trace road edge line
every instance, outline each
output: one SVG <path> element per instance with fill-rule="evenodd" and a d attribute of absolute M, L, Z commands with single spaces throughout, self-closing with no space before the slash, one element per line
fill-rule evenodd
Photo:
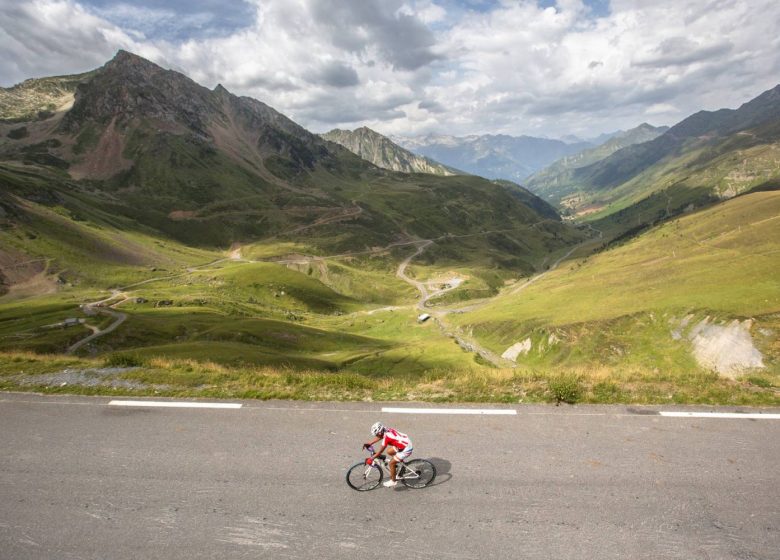
<path fill-rule="evenodd" d="M 195 402 L 173 401 L 155 401 L 121 400 L 113 400 L 108 403 L 109 406 L 136 407 L 158 407 L 181 408 L 194 408 L 217 409 L 240 409 L 243 405 L 239 403 L 209 403 Z"/>

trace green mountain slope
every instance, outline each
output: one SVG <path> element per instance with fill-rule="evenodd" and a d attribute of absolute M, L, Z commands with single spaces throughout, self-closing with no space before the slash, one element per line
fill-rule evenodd
<path fill-rule="evenodd" d="M 674 131 L 688 140 L 631 176 L 605 190 L 616 194 L 607 235 L 597 240 L 599 223 L 577 228 L 563 221 L 551 205 L 516 184 L 465 175 L 406 174 L 380 169 L 343 148 L 314 135 L 259 101 L 236 96 L 219 86 L 214 91 L 126 52 L 83 77 L 63 78 L 61 111 L 38 114 L 33 82 L 22 100 L 13 97 L 0 125 L 0 389 L 67 390 L 36 375 L 62 375 L 65 367 L 95 368 L 121 385 L 102 388 L 110 392 L 130 386 L 144 394 L 317 398 L 544 400 L 566 399 L 572 372 L 589 400 L 694 401 L 769 404 L 777 402 L 779 302 L 777 237 L 778 191 L 753 192 L 690 214 L 629 239 L 625 232 L 686 208 L 752 188 L 773 189 L 776 129 L 770 97 L 735 116 L 728 112 L 695 119 Z M 764 365 L 734 381 L 734 371 L 704 364 L 697 345 L 725 331 L 750 344 L 743 359 Z M 514 346 L 517 369 L 501 369 L 477 344 L 499 355 Z M 607 170 L 618 154 L 655 143 L 665 135 L 577 170 Z M 583 260 L 565 259 L 606 243 L 603 251 Z M 41 358 L 39 354 L 66 352 L 78 356 Z M 553 269 L 524 287 L 523 282 L 547 268 Z M 417 320 L 424 309 L 434 318 Z"/>
<path fill-rule="evenodd" d="M 28 134 L 21 139 L 9 135 L 20 123 L 0 123 L 0 158 L 61 170 L 83 190 L 94 193 L 95 204 L 185 243 L 214 248 L 261 239 L 302 237 L 317 252 L 374 247 L 404 238 L 431 236 L 433 221 L 439 234 L 525 226 L 541 218 L 520 201 L 507 196 L 505 188 L 475 177 L 429 179 L 397 175 L 376 169 L 347 150 L 319 138 L 257 100 L 234 96 L 220 86 L 209 91 L 179 73 L 163 69 L 130 53 L 122 52 L 86 79 L 79 77 L 73 107 L 41 121 L 24 123 Z M 505 208 L 501 214 L 473 216 L 469 206 L 475 200 Z M 563 234 L 567 226 L 550 224 L 551 228 Z M 448 211 L 440 212 L 445 198 Z"/>
<path fill-rule="evenodd" d="M 780 146 L 780 86 L 764 93 L 736 110 L 702 111 L 682 121 L 654 140 L 625 148 L 594 164 L 574 170 L 569 188 L 577 190 L 581 196 L 569 202 L 575 214 L 593 220 L 605 219 L 596 226 L 606 230 L 622 231 L 662 220 L 688 209 L 731 197 L 777 179 L 780 174 L 779 156 Z"/>
<path fill-rule="evenodd" d="M 655 127 L 644 123 L 633 129 L 616 134 L 600 145 L 563 158 L 528 178 L 524 183 L 532 192 L 558 206 L 567 207 L 566 199 L 574 195 L 574 200 L 567 201 L 571 204 L 576 204 L 576 193 L 579 186 L 573 180 L 576 169 L 586 167 L 604 159 L 621 149 L 635 144 L 639 144 L 653 140 L 668 130 L 668 127 Z"/>
<path fill-rule="evenodd" d="M 452 316 L 454 321 L 500 354 L 517 343 L 525 342 L 527 349 L 517 357 L 518 363 L 541 365 L 564 364 L 609 369 L 657 371 L 660 377 L 674 372 L 699 371 L 712 367 L 695 360 L 696 334 L 692 329 L 711 330 L 714 325 L 725 327 L 741 320 L 739 335 L 750 339 L 763 356 L 764 371 L 778 381 L 780 362 L 777 331 L 780 308 L 780 255 L 778 251 L 780 204 L 780 191 L 748 194 L 661 225 L 628 242 L 582 260 L 570 261 L 526 287 L 513 287 L 478 310 Z M 738 352 L 723 342 L 725 355 Z"/>

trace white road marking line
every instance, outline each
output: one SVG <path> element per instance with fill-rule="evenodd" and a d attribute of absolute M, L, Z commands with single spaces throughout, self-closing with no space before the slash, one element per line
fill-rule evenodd
<path fill-rule="evenodd" d="M 561 411 L 537 412 L 533 411 L 504 409 L 474 409 L 398 408 L 384 407 L 381 412 L 444 414 L 467 414 L 474 415 L 487 414 L 535 416 L 539 415 L 562 416 L 597 416 L 641 419 L 662 416 L 670 417 L 752 419 L 780 419 L 780 413 L 732 413 L 660 411 L 646 414 L 614 412 L 604 412 L 594 413 Z M 283 411 L 287 412 L 312 413 L 328 412 L 333 413 L 347 413 L 376 414 L 376 408 L 305 408 L 294 406 L 265 406 L 264 402 L 253 403 L 192 403 L 167 401 L 118 401 L 114 400 L 107 404 L 117 406 L 166 406 L 177 407 L 242 409 L 261 413 Z M 32 400 L 0 397 L 0 404 L 64 405 L 89 406 L 106 406 L 105 401 L 99 402 L 100 397 L 83 397 L 96 399 L 92 402 L 76 402 L 68 400 L 59 400 Z M 0 391 L 0 394 L 16 394 L 10 392 Z M 122 404 L 121 403 L 137 402 L 137 405 Z"/>
<path fill-rule="evenodd" d="M 163 407 L 186 408 L 202 408 L 225 409 L 238 409 L 242 407 L 242 404 L 236 403 L 212 403 L 192 402 L 154 401 L 112 400 L 107 404 L 114 406 L 143 407 Z"/>
<path fill-rule="evenodd" d="M 705 412 L 687 412 L 665 411 L 659 411 L 660 416 L 670 417 L 691 418 L 711 418 L 734 419 L 769 419 L 780 420 L 780 414 L 774 414 L 768 413 L 764 414 L 760 413 L 727 413 Z"/>
<path fill-rule="evenodd" d="M 432 408 L 403 408 L 383 407 L 381 412 L 390 413 L 423 414 L 450 414 L 473 415 L 517 415 L 517 411 L 513 409 L 454 409 Z"/>

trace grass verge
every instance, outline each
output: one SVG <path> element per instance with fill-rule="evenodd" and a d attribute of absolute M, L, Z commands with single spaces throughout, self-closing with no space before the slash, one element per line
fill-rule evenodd
<path fill-rule="evenodd" d="M 27 353 L 0 353 L 0 390 L 79 394 L 260 399 L 376 401 L 476 402 L 511 403 L 524 402 L 630 404 L 706 404 L 752 406 L 780 406 L 780 378 L 767 375 L 748 375 L 736 380 L 725 379 L 713 373 L 698 373 L 666 375 L 641 369 L 589 368 L 574 369 L 554 368 L 541 370 L 525 369 L 497 369 L 431 370 L 424 373 L 386 377 L 345 370 L 331 372 L 283 367 L 234 367 L 192 360 L 157 358 L 140 359 L 123 355 L 99 359 Z M 89 382 L 84 382 L 75 374 L 86 374 Z"/>

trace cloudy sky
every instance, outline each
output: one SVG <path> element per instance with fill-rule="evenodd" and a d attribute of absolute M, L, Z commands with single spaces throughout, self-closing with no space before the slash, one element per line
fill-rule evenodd
<path fill-rule="evenodd" d="M 386 134 L 444 133 L 456 135 L 498 133 L 555 137 L 573 134 L 584 138 L 645 122 L 657 125 L 672 124 L 701 109 L 733 108 L 780 83 L 780 2 L 774 0 L 139 0 L 0 0 L 0 86 L 8 87 L 27 78 L 81 72 L 103 65 L 120 47 L 180 71 L 209 88 L 221 83 L 235 94 L 248 95 L 264 101 L 315 132 L 366 125 Z"/>

